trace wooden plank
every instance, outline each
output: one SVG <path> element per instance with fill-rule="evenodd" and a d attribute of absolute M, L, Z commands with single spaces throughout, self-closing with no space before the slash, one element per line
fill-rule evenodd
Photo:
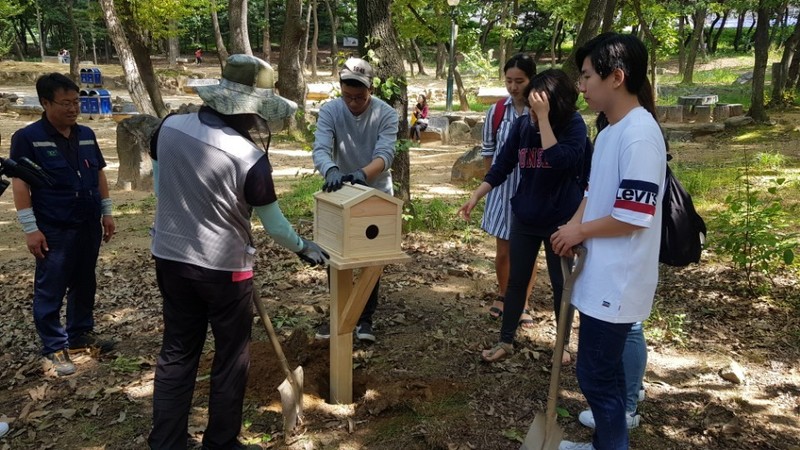
<path fill-rule="evenodd" d="M 385 265 L 399 263 L 407 263 L 411 261 L 411 257 L 403 252 L 396 252 L 391 254 L 375 255 L 353 258 L 344 258 L 339 255 L 331 254 L 329 263 L 331 267 L 341 270 L 372 266 L 377 265 Z"/>
<path fill-rule="evenodd" d="M 365 267 L 361 272 L 358 278 L 339 318 L 340 322 L 340 330 L 348 330 L 353 331 L 370 295 L 382 272 L 384 267 L 383 265 Z"/>
<path fill-rule="evenodd" d="M 396 216 L 398 221 L 400 218 L 400 209 L 398 206 L 379 197 L 375 196 L 365 200 L 358 204 L 351 207 L 350 212 L 351 217 L 364 217 L 387 216 Z"/>
<path fill-rule="evenodd" d="M 340 327 L 341 320 L 346 304 L 353 290 L 353 269 L 346 269 L 342 270 L 332 267 L 330 271 L 331 293 L 330 316 L 330 374 L 331 404 L 347 404 L 352 403 L 352 374 L 353 370 L 352 343 L 352 329 L 346 330 Z"/>

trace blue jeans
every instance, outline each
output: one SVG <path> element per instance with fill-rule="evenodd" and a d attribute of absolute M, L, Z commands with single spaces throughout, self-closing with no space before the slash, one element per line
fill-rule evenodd
<path fill-rule="evenodd" d="M 623 354 L 632 323 L 619 324 L 606 322 L 581 313 L 580 318 L 578 353 L 576 370 L 579 385 L 592 411 L 596 424 L 592 444 L 596 450 L 627 450 L 629 445 L 627 425 L 625 415 L 626 384 L 623 363 Z"/>
<path fill-rule="evenodd" d="M 622 362 L 624 370 L 626 383 L 626 395 L 625 408 L 627 412 L 635 412 L 637 408 L 639 393 L 643 386 L 642 381 L 645 373 L 647 361 L 647 349 L 641 322 L 636 322 L 631 327 L 626 339 L 625 346 L 622 357 Z"/>

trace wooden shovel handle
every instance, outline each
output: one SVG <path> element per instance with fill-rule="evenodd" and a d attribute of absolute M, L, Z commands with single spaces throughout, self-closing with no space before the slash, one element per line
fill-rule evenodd
<path fill-rule="evenodd" d="M 261 319 L 265 327 L 269 337 L 282 368 L 285 373 L 287 378 L 293 386 L 297 385 L 293 372 L 290 370 L 289 365 L 278 339 L 270 319 L 263 304 L 257 296 L 256 292 L 254 289 L 252 298 Z"/>

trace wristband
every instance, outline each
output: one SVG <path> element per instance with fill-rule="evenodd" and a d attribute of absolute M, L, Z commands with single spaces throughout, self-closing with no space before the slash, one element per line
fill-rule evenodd
<path fill-rule="evenodd" d="M 36 219 L 32 208 L 25 208 L 17 211 L 18 220 L 22 226 L 23 231 L 27 234 L 34 232 L 39 230 L 36 223 Z"/>
<path fill-rule="evenodd" d="M 101 199 L 101 212 L 103 216 L 112 215 L 113 204 L 111 199 L 109 198 L 105 198 Z"/>

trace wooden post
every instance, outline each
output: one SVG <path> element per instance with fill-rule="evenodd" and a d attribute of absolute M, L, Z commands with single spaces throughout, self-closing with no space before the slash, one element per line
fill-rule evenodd
<path fill-rule="evenodd" d="M 667 122 L 672 122 L 679 123 L 683 122 L 683 105 L 673 105 L 668 108 L 667 113 Z"/>
<path fill-rule="evenodd" d="M 707 123 L 711 121 L 711 105 L 699 105 L 694 107 L 695 118 L 698 123 Z"/>
<path fill-rule="evenodd" d="M 729 104 L 719 103 L 715 105 L 714 114 L 714 122 L 721 122 L 730 117 L 731 109 Z"/>

